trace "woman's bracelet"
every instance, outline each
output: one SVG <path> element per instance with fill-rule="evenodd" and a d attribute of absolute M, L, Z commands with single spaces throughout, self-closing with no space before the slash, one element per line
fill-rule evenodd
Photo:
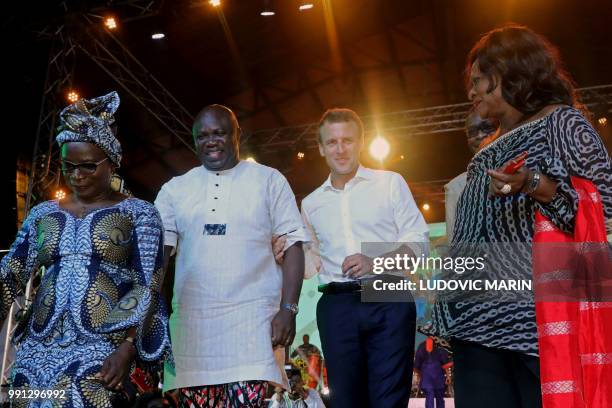
<path fill-rule="evenodd" d="M 527 184 L 528 184 L 524 190 L 525 195 L 526 194 L 530 194 L 534 193 L 537 189 L 539 185 L 541 177 L 541 174 L 538 172 L 532 172 Z"/>

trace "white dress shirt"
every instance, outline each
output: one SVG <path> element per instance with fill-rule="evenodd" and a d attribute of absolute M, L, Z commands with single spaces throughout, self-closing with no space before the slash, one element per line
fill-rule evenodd
<path fill-rule="evenodd" d="M 377 242 L 407 244 L 417 256 L 429 253 L 428 227 L 414 200 L 407 184 L 400 174 L 389 171 L 371 169 L 360 166 L 352 179 L 345 184 L 343 191 L 332 187 L 330 175 L 325 182 L 302 201 L 302 216 L 306 227 L 310 234 L 311 243 L 305 246 L 306 264 L 306 277 L 319 273 L 319 283 L 343 282 L 352 280 L 343 276 L 341 266 L 346 257 L 358 253 L 363 253 L 362 244 Z M 364 253 L 368 256 L 383 255 Z"/>
<path fill-rule="evenodd" d="M 271 341 L 271 320 L 279 309 L 282 286 L 282 270 L 275 262 L 271 245 L 271 235 L 287 233 L 287 247 L 298 241 L 307 241 L 293 192 L 284 176 L 276 170 L 256 163 L 241 161 L 234 168 L 223 171 L 210 171 L 201 166 L 169 181 L 160 190 L 155 203 L 161 215 L 165 230 L 165 245 L 176 247 L 177 254 L 170 326 L 175 366 L 175 379 L 171 372 L 164 379 L 164 388 L 168 389 L 254 380 L 264 380 L 287 385 L 284 372 L 275 361 Z M 219 233 L 225 225 L 225 235 Z"/>

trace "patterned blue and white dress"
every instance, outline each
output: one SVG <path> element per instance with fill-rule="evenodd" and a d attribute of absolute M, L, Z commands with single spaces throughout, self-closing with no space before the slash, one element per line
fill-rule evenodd
<path fill-rule="evenodd" d="M 53 389 L 66 390 L 66 398 L 44 401 L 14 400 L 15 405 L 77 407 L 111 407 L 110 394 L 94 376 L 100 370 L 104 361 L 126 337 L 127 328 L 137 327 L 136 347 L 140 361 L 154 363 L 166 357 L 169 349 L 169 341 L 166 310 L 160 295 L 163 261 L 162 225 L 159 214 L 153 205 L 139 199 L 129 198 L 113 206 L 95 210 L 82 218 L 77 218 L 60 207 L 57 201 L 47 201 L 33 208 L 19 232 L 8 254 L 2 259 L 0 274 L 0 318 L 5 319 L 14 298 L 22 293 L 31 275 L 41 267 L 45 269 L 28 317 L 17 331 L 14 341 L 19 343 L 12 375 L 12 386 L 39 389 Z"/>
<path fill-rule="evenodd" d="M 531 278 L 531 244 L 534 236 L 535 214 L 537 209 L 563 231 L 573 232 L 574 218 L 577 210 L 578 196 L 571 184 L 570 177 L 575 176 L 590 180 L 601 194 L 606 220 L 612 220 L 612 162 L 602 141 L 591 125 L 579 111 L 569 106 L 561 106 L 542 118 L 527 123 L 501 136 L 478 152 L 469 163 L 467 171 L 467 184 L 459 200 L 451 248 L 475 244 L 487 246 L 506 267 L 499 273 L 498 279 L 523 279 L 526 272 Z M 423 328 L 424 332 L 446 338 L 452 338 L 471 342 L 492 348 L 509 350 L 532 355 L 538 355 L 534 300 L 499 300 L 493 292 L 490 299 L 466 299 L 460 302 L 447 302 L 440 298 L 434 306 L 431 324 Z M 558 182 L 557 193 L 549 204 L 543 204 L 522 193 L 504 197 L 488 198 L 490 178 L 486 170 L 499 168 L 525 150 L 529 153 L 525 166 L 539 172 Z M 521 243 L 512 250 L 507 250 L 512 243 Z"/>

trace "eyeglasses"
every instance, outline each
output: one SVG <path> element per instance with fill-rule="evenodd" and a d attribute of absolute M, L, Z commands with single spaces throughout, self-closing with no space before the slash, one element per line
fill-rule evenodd
<path fill-rule="evenodd" d="M 75 172 L 78 169 L 81 174 L 89 175 L 94 174 L 97 170 L 98 166 L 109 158 L 105 158 L 98 162 L 94 162 L 74 163 L 67 161 L 62 161 L 61 166 L 62 172 L 66 174 L 70 174 Z"/>

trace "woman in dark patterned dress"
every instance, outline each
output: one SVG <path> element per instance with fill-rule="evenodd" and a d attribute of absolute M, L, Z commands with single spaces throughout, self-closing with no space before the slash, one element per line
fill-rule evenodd
<path fill-rule="evenodd" d="M 141 200 L 127 197 L 111 189 L 110 182 L 113 171 L 120 163 L 121 149 L 112 129 L 113 115 L 119 104 L 119 96 L 114 92 L 105 96 L 90 100 L 82 100 L 64 109 L 60 115 L 63 129 L 56 139 L 61 147 L 62 171 L 72 194 L 60 201 L 48 201 L 34 207 L 23 224 L 8 254 L 2 259 L 0 274 L 0 319 L 5 319 L 15 297 L 21 295 L 29 279 L 39 268 L 44 267 L 41 282 L 23 328 L 13 339 L 19 344 L 12 373 L 11 387 L 16 390 L 56 391 L 48 398 L 35 400 L 14 396 L 10 401 L 16 406 L 45 407 L 111 407 L 111 393 L 120 389 L 134 359 L 153 364 L 165 357 L 169 349 L 167 317 L 159 292 L 162 276 L 163 241 L 160 216 L 153 205 Z"/>
<path fill-rule="evenodd" d="M 531 244 L 533 240 L 535 212 L 539 211 L 563 231 L 572 233 L 578 198 L 569 178 L 575 176 L 588 180 L 596 186 L 601 196 L 606 219 L 612 219 L 612 164 L 601 139 L 579 109 L 573 84 L 567 73 L 562 70 L 556 49 L 544 38 L 525 27 L 512 25 L 489 32 L 478 41 L 469 54 L 466 68 L 468 95 L 477 113 L 484 118 L 494 118 L 500 122 L 500 136 L 477 153 L 469 163 L 467 185 L 458 203 L 452 246 L 456 247 L 465 244 L 491 244 L 490 249 L 498 258 L 511 257 L 497 279 L 515 279 L 526 271 L 531 274 Z M 486 300 L 478 301 L 447 302 L 440 300 L 435 304 L 430 333 L 451 339 L 455 364 L 455 395 L 457 408 L 497 407 L 534 408 L 542 405 L 539 375 L 538 341 L 533 300 L 513 301 Z M 514 175 L 503 174 L 501 170 L 508 162 L 526 150 L 529 154 L 524 166 Z M 503 251 L 500 243 L 520 243 L 524 249 L 510 254 Z"/>

